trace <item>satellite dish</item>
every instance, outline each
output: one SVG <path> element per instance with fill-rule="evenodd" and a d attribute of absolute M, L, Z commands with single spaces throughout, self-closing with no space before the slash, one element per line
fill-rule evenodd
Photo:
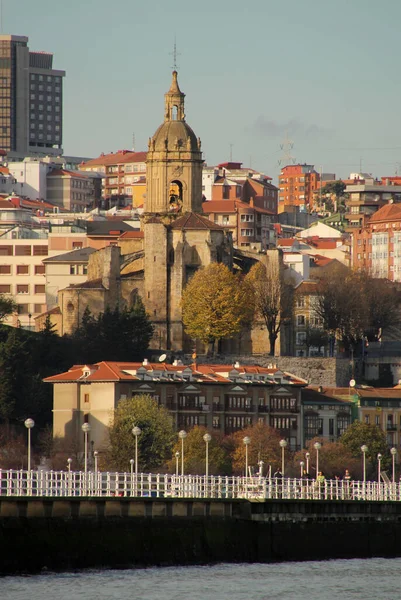
<path fill-rule="evenodd" d="M 167 356 L 166 354 L 162 354 L 159 358 L 159 360 L 158 358 L 159 362 L 164 362 L 166 360 Z"/>
<path fill-rule="evenodd" d="M 351 379 L 349 383 L 350 388 L 351 387 L 355 387 L 356 383 L 355 379 Z"/>

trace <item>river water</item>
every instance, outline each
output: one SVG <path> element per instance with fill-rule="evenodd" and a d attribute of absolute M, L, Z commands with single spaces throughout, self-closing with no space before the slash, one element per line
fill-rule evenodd
<path fill-rule="evenodd" d="M 338 598 L 342 600 L 395 600 L 401 597 L 400 584 L 401 559 L 353 559 L 315 562 L 301 562 L 270 564 L 223 564 L 201 567 L 178 567 L 120 570 L 98 570 L 73 573 L 49 573 L 33 576 L 11 576 L 0 578 L 0 600 L 188 600 L 333 600 Z"/>

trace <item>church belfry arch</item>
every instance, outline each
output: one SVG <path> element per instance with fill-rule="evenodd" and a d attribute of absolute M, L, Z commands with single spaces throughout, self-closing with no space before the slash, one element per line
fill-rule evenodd
<path fill-rule="evenodd" d="M 185 120 L 185 95 L 179 88 L 177 71 L 173 71 L 170 89 L 165 95 L 164 121 L 149 140 L 147 159 L 147 193 L 145 205 L 145 213 L 156 214 L 196 212 L 202 213 L 202 169 L 203 161 L 200 141 Z"/>

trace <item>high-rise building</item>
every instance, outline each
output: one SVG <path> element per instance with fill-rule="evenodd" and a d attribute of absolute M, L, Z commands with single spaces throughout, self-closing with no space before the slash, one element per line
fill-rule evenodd
<path fill-rule="evenodd" d="M 53 70 L 53 54 L 45 52 L 29 52 L 28 36 L 0 35 L 0 149 L 4 150 L 9 157 L 18 159 L 30 155 L 60 155 L 62 151 L 62 81 L 66 71 Z"/>
<path fill-rule="evenodd" d="M 279 194 L 278 213 L 287 212 L 292 212 L 296 210 L 307 210 L 312 201 L 313 193 L 317 188 L 318 183 L 320 179 L 318 174 L 315 170 L 313 165 L 301 164 L 284 166 L 281 170 L 279 180 Z"/>

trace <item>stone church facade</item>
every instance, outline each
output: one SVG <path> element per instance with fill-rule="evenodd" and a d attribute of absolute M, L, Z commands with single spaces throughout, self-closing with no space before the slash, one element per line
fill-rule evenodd
<path fill-rule="evenodd" d="M 170 90 L 165 94 L 164 121 L 149 140 L 147 159 L 147 189 L 145 209 L 141 224 L 143 235 L 142 247 L 133 252 L 122 254 L 123 247 L 108 247 L 92 254 L 89 259 L 87 281 L 59 291 L 57 308 L 37 318 L 37 327 L 41 328 L 48 313 L 61 335 L 68 334 L 75 330 L 81 321 L 86 305 L 96 315 L 107 307 L 130 305 L 135 295 L 140 295 L 155 327 L 155 333 L 152 343 L 153 348 L 176 351 L 189 351 L 194 343 L 186 337 L 182 322 L 181 299 L 183 288 L 195 270 L 217 261 L 232 267 L 233 248 L 231 236 L 221 227 L 215 224 L 202 214 L 202 159 L 201 143 L 185 120 L 185 97 L 178 85 L 177 72 L 173 71 Z"/>

